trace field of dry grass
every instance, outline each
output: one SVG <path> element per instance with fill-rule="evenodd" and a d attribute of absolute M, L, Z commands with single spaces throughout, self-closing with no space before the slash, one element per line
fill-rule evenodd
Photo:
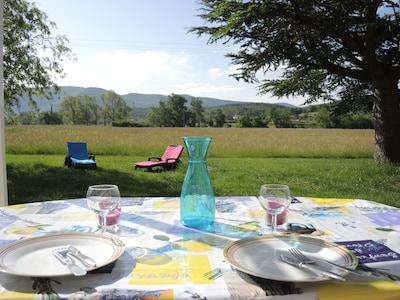
<path fill-rule="evenodd" d="M 150 153 L 161 153 L 168 144 L 183 144 L 182 136 L 213 136 L 213 141 L 209 153 L 210 157 L 301 157 L 310 158 L 314 157 L 372 158 L 374 149 L 374 132 L 370 130 L 302 129 L 251 129 L 229 128 L 121 128 L 105 126 L 12 126 L 6 128 L 6 152 L 12 154 L 65 154 L 65 146 L 67 141 L 86 141 L 90 152 L 102 155 L 119 155 L 138 156 Z"/>

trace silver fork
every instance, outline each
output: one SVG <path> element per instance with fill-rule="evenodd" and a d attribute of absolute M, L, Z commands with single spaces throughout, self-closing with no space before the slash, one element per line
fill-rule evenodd
<path fill-rule="evenodd" d="M 75 262 L 68 254 L 68 249 L 69 248 L 65 247 L 63 248 L 53 249 L 52 253 L 61 263 L 67 266 L 72 273 L 76 276 L 83 276 L 87 274 L 87 270 L 83 268 L 75 263 Z"/>
<path fill-rule="evenodd" d="M 92 267 L 96 267 L 96 262 L 91 258 L 79 251 L 78 249 L 71 245 L 68 245 L 67 248 L 68 252 L 67 253 L 68 256 L 72 256 L 74 258 L 78 259 L 84 266 L 88 268 Z"/>
<path fill-rule="evenodd" d="M 222 277 L 222 272 L 221 268 L 216 268 L 204 273 L 203 276 L 209 280 L 212 280 L 220 277 L 221 275 Z"/>
<path fill-rule="evenodd" d="M 304 255 L 299 249 L 295 248 L 290 248 L 289 251 L 293 256 L 302 262 L 306 264 L 313 264 L 317 262 L 322 262 L 331 265 L 348 273 L 356 274 L 360 276 L 369 276 L 373 273 L 369 272 L 360 270 L 356 270 L 345 267 L 337 264 L 330 261 L 319 259 L 312 259 Z"/>

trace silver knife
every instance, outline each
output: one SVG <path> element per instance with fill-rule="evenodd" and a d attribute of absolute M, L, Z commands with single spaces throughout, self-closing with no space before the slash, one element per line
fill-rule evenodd
<path fill-rule="evenodd" d="M 301 262 L 296 259 L 280 254 L 276 256 L 282 261 L 289 264 L 306 269 L 313 272 L 314 273 L 321 276 L 326 276 L 336 280 L 345 281 L 346 279 L 342 276 L 338 274 L 325 270 L 321 269 L 317 267 L 306 264 Z"/>
<path fill-rule="evenodd" d="M 355 274 L 361 276 L 368 276 L 372 275 L 372 272 L 360 270 L 347 268 L 347 267 L 339 265 L 339 264 L 334 263 L 330 261 L 320 259 L 316 261 L 318 261 L 329 264 L 336 267 L 336 268 L 340 269 L 349 273 Z"/>
<path fill-rule="evenodd" d="M 68 245 L 67 248 L 68 252 L 67 253 L 80 261 L 84 266 L 89 267 L 96 267 L 96 263 L 93 259 L 86 255 L 85 255 L 72 245 Z"/>
<path fill-rule="evenodd" d="M 87 274 L 87 271 L 83 268 L 75 264 L 74 260 L 69 257 L 67 248 L 63 248 L 59 249 L 54 249 L 52 252 L 55 257 L 63 264 L 67 266 L 72 273 L 76 276 L 83 276 Z"/>

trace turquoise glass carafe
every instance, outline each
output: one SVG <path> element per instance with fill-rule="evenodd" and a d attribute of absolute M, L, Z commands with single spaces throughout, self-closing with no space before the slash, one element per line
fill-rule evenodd
<path fill-rule="evenodd" d="M 215 201 L 214 192 L 206 162 L 206 158 L 209 147 L 212 141 L 212 137 L 185 137 L 183 138 L 188 154 L 188 166 L 182 187 L 180 201 L 180 214 L 181 222 L 186 226 L 201 229 L 207 229 L 213 225 L 215 216 Z"/>

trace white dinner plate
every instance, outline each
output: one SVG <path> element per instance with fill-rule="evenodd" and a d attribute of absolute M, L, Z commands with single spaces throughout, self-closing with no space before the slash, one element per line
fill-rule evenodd
<path fill-rule="evenodd" d="M 7 245 L 0 249 L 0 271 L 6 273 L 20 276 L 39 277 L 50 277 L 72 275 L 67 266 L 63 265 L 52 253 L 53 249 L 66 247 L 68 245 L 74 246 L 84 254 L 94 259 L 96 263 L 96 267 L 87 268 L 87 272 L 107 265 L 117 260 L 124 252 L 125 247 L 122 241 L 116 238 L 104 235 L 88 233 L 64 233 L 62 234 L 53 234 L 31 238 L 23 239 Z"/>
<path fill-rule="evenodd" d="M 282 254 L 293 257 L 287 250 L 295 247 L 302 251 L 307 257 L 330 261 L 348 268 L 355 269 L 358 264 L 358 260 L 354 253 L 344 247 L 334 243 L 314 238 L 299 236 L 284 235 L 280 236 L 262 236 L 242 239 L 228 244 L 224 249 L 224 257 L 230 264 L 239 270 L 252 275 L 263 278 L 282 281 L 303 282 L 312 282 L 329 280 L 329 277 L 320 277 L 307 270 L 285 263 L 276 258 L 277 254 Z M 334 272 L 341 275 L 345 275 L 346 271 L 340 270 L 328 264 L 317 262 L 318 266 Z"/>

